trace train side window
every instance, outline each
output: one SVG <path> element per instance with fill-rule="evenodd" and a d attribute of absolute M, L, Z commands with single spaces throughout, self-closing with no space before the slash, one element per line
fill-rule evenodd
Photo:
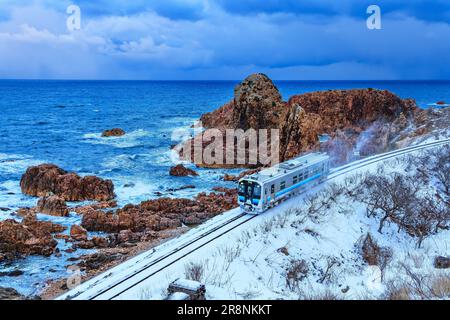
<path fill-rule="evenodd" d="M 294 176 L 293 179 L 293 184 L 296 184 L 297 182 L 297 176 Z"/>
<path fill-rule="evenodd" d="M 303 177 L 303 179 L 307 179 L 308 177 L 309 176 L 307 171 L 305 171 Z"/>
<path fill-rule="evenodd" d="M 280 190 L 286 189 L 285 188 L 285 181 L 282 181 L 280 184 Z"/>
<path fill-rule="evenodd" d="M 271 193 L 274 193 L 275 191 L 275 186 L 273 183 L 271 186 Z"/>

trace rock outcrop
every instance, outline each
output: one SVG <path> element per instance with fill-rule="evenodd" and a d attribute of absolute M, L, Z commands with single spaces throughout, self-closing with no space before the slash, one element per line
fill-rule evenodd
<path fill-rule="evenodd" d="M 10 288 L 0 287 L 0 300 L 25 300 L 26 298 L 25 296 L 21 295 L 18 291 L 13 288 Z"/>
<path fill-rule="evenodd" d="M 7 260 L 11 260 L 17 257 L 29 255 L 41 255 L 48 256 L 54 253 L 58 242 L 53 238 L 52 234 L 64 231 L 65 227 L 50 222 L 37 220 L 35 215 L 31 214 L 27 214 L 20 223 L 12 219 L 8 219 L 0 222 L 0 256 Z"/>
<path fill-rule="evenodd" d="M 104 130 L 102 133 L 102 137 L 116 137 L 125 135 L 126 133 L 123 129 L 119 128 L 112 128 L 114 129 Z"/>
<path fill-rule="evenodd" d="M 70 231 L 70 237 L 73 239 L 77 241 L 83 241 L 88 239 L 88 237 L 87 230 L 82 227 L 78 225 L 72 225 Z"/>
<path fill-rule="evenodd" d="M 434 261 L 434 267 L 440 269 L 449 269 L 450 267 L 450 257 L 438 256 L 437 256 Z"/>
<path fill-rule="evenodd" d="M 148 236 L 148 232 L 168 229 L 180 227 L 183 223 L 187 225 L 200 223 L 220 213 L 231 209 L 237 206 L 236 197 L 236 191 L 233 189 L 223 189 L 222 192 L 206 194 L 207 193 L 200 193 L 193 199 L 181 199 L 163 198 L 145 201 L 137 205 L 128 205 L 115 211 L 106 212 L 93 209 L 83 214 L 82 226 L 89 231 L 100 231 L 119 234 L 125 230 L 135 233 L 141 233 L 140 236 Z"/>
<path fill-rule="evenodd" d="M 245 170 L 240 173 L 237 175 L 224 174 L 223 179 L 225 181 L 231 181 L 236 182 L 238 181 L 245 176 L 253 174 L 260 171 L 260 169 L 252 169 L 248 170 Z"/>
<path fill-rule="evenodd" d="M 69 212 L 69 210 L 64 199 L 58 196 L 54 195 L 48 195 L 50 196 L 45 196 L 38 200 L 36 211 L 46 214 L 57 216 L 68 216 Z"/>
<path fill-rule="evenodd" d="M 282 100 L 281 94 L 271 80 L 264 74 L 253 74 L 248 77 L 234 89 L 234 99 L 230 102 L 217 110 L 202 116 L 201 119 L 203 126 L 207 128 L 216 128 L 220 129 L 235 128 L 246 130 L 250 128 L 257 129 L 277 128 L 282 118 L 286 105 Z"/>
<path fill-rule="evenodd" d="M 42 164 L 37 166 L 29 167 L 21 178 L 20 185 L 23 193 L 32 196 L 45 197 L 50 192 L 67 201 L 83 201 L 88 200 L 107 201 L 114 198 L 114 187 L 111 180 L 106 180 L 93 176 L 89 176 L 81 177 L 74 173 L 70 173 L 53 164 Z"/>
<path fill-rule="evenodd" d="M 185 167 L 181 164 L 178 164 L 178 165 L 171 167 L 169 173 L 172 176 L 198 176 L 197 172 L 196 172 L 193 170 Z"/>
<path fill-rule="evenodd" d="M 284 161 L 308 151 L 321 149 L 328 152 L 336 144 L 333 140 L 345 138 L 350 144 L 350 152 L 357 151 L 364 155 L 386 150 L 397 141 L 403 130 L 414 125 L 415 114 L 419 110 L 414 101 L 410 99 L 402 99 L 387 90 L 365 89 L 341 90 L 333 90 L 307 93 L 293 96 L 286 102 L 282 101 L 281 95 L 276 87 L 268 77 L 262 74 L 256 74 L 248 77 L 241 84 L 236 87 L 233 100 L 216 110 L 203 115 L 200 120 L 205 129 L 216 128 L 225 134 L 225 129 L 279 129 L 279 160 Z M 184 159 L 194 159 L 192 139 L 177 148 Z M 194 163 L 202 167 L 255 167 L 255 165 L 223 164 Z M 319 145 L 319 135 L 327 134 L 331 138 L 329 144 Z M 211 142 L 203 141 L 202 148 L 206 148 Z M 339 155 L 336 159 L 345 158 Z M 256 167 L 262 166 L 259 162 Z"/>
<path fill-rule="evenodd" d="M 81 215 L 85 213 L 86 211 L 95 210 L 108 209 L 112 208 L 117 207 L 117 202 L 113 200 L 111 201 L 107 201 L 99 202 L 87 205 L 78 206 L 74 208 L 73 209 L 74 212 Z"/>

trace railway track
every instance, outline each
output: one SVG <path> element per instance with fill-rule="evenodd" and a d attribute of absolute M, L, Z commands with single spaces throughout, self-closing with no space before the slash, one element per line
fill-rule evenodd
<path fill-rule="evenodd" d="M 223 214 L 224 217 L 218 216 L 205 223 L 206 227 L 191 231 L 175 239 L 137 256 L 81 284 L 77 287 L 57 298 L 61 300 L 65 299 L 96 300 L 111 300 L 119 297 L 128 291 L 197 250 L 244 224 L 257 217 L 257 215 L 248 216 L 236 208 Z M 450 139 L 446 139 L 409 147 L 362 159 L 332 170 L 324 182 L 332 180 L 351 171 L 382 161 L 409 153 L 450 143 Z M 175 247 L 171 247 L 167 244 L 175 244 Z"/>

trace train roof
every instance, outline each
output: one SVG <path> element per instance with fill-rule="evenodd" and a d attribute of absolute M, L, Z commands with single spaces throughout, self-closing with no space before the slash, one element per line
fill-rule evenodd
<path fill-rule="evenodd" d="M 328 160 L 329 156 L 325 153 L 311 153 L 306 155 L 291 159 L 287 161 L 281 163 L 275 166 L 262 170 L 258 172 L 245 177 L 242 179 L 249 179 L 261 182 L 273 179 L 283 175 L 287 173 L 291 170 L 297 169 L 303 167 L 308 167 L 315 164 Z"/>

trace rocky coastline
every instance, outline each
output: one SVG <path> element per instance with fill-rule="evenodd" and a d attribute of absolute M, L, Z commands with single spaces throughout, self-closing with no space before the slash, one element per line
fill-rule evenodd
<path fill-rule="evenodd" d="M 79 249 L 95 249 L 97 253 L 78 256 L 66 262 L 67 267 L 75 265 L 83 271 L 82 280 L 87 279 L 100 272 L 189 229 L 223 212 L 236 207 L 236 189 L 214 188 L 209 193 L 201 192 L 191 199 L 161 197 L 121 207 L 117 205 L 113 181 L 94 176 L 81 176 L 50 163 L 46 163 L 27 168 L 20 181 L 21 192 L 25 195 L 37 197 L 36 207 L 18 209 L 14 214 L 19 218 L 0 221 L 0 263 L 23 258 L 30 255 L 59 256 L 58 239 L 70 244 L 69 252 L 75 252 Z M 307 93 L 293 96 L 287 101 L 283 101 L 280 93 L 272 81 L 264 74 L 254 74 L 245 79 L 235 90 L 233 99 L 218 109 L 202 116 L 201 120 L 204 128 L 229 129 L 261 129 L 274 128 L 280 130 L 280 160 L 284 161 L 308 151 L 319 150 L 328 152 L 336 165 L 345 162 L 355 150 L 363 156 L 407 145 L 415 138 L 429 135 L 436 129 L 449 127 L 449 108 L 438 110 L 420 110 L 412 99 L 402 99 L 389 91 L 370 89 L 336 90 Z M 235 182 L 246 175 L 261 170 L 262 163 L 255 166 L 237 165 L 210 165 L 196 162 L 197 167 L 222 168 L 247 168 L 238 175 L 225 174 L 222 180 Z M 81 216 L 81 223 L 71 225 L 69 229 L 61 225 L 37 219 L 37 213 L 65 218 L 73 214 Z M 53 282 L 42 293 L 42 298 L 51 298 L 67 289 L 64 278 Z M 198 177 L 197 171 L 178 165 L 171 168 L 168 174 L 178 177 Z M 103 133 L 107 136 L 121 136 L 126 132 L 116 128 Z M 23 298 L 17 292 L 3 288 L 1 295 Z M 181 145 L 181 157 L 193 151 Z M 93 203 L 70 206 L 67 202 L 76 202 L 91 201 Z M 322 143 L 319 138 L 325 134 L 330 138 Z M 195 185 L 187 185 L 173 191 L 195 187 Z"/>
<path fill-rule="evenodd" d="M 252 74 L 235 88 L 233 99 L 216 110 L 203 115 L 200 119 L 204 129 L 218 129 L 225 135 L 226 129 L 279 129 L 280 147 L 279 161 L 284 161 L 309 151 L 321 150 L 329 153 L 335 165 L 345 163 L 355 151 L 362 157 L 407 145 L 412 137 L 423 136 L 431 133 L 438 122 L 448 120 L 449 108 L 438 110 L 424 110 L 419 108 L 413 99 L 403 99 L 386 90 L 369 89 L 332 90 L 306 93 L 290 97 L 288 101 L 283 101 L 280 93 L 274 83 L 265 74 Z M 176 147 L 182 159 L 189 160 L 194 159 L 194 139 L 201 139 L 203 151 L 211 142 L 202 133 Z M 256 165 L 233 163 L 235 164 L 219 163 L 210 164 L 203 162 L 195 162 L 195 166 L 210 168 L 256 168 L 264 165 L 260 162 Z M 321 135 L 330 138 L 325 142 L 320 141 Z M 222 154 L 225 154 L 226 141 L 224 137 Z M 445 128 L 445 124 L 441 124 L 440 128 Z M 236 153 L 236 145 L 232 146 Z"/>

